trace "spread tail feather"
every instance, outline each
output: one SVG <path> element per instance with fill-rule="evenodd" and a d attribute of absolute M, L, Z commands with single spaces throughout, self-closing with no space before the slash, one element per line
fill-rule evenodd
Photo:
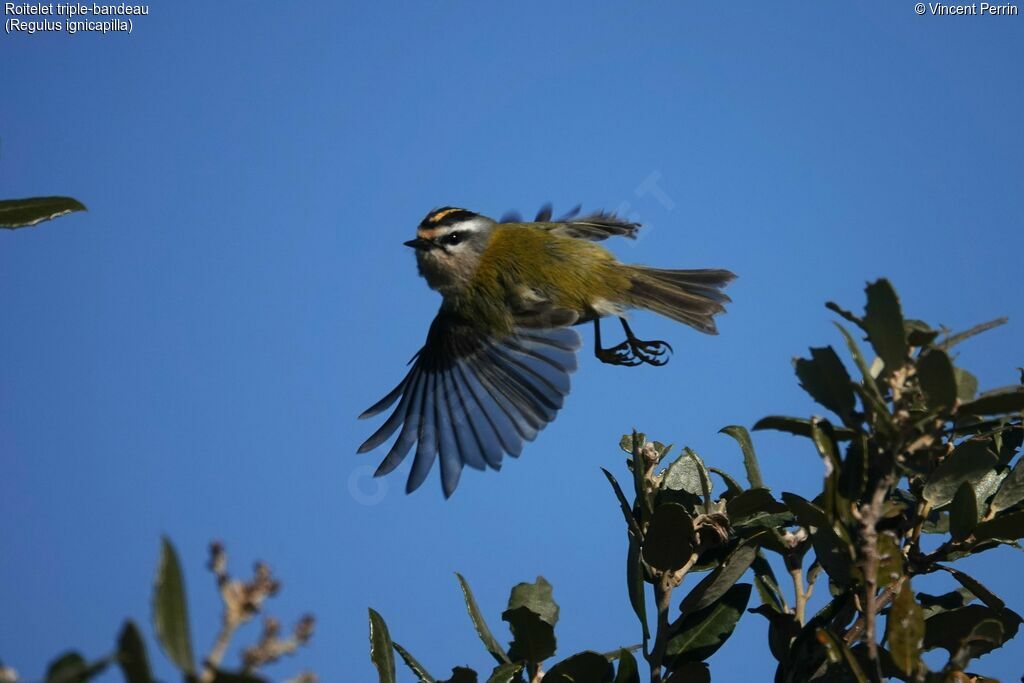
<path fill-rule="evenodd" d="M 724 311 L 724 304 L 732 300 L 721 290 L 736 277 L 733 273 L 724 269 L 679 270 L 658 269 L 642 266 L 626 266 L 631 284 L 627 301 L 629 305 L 649 310 L 690 326 L 706 334 L 718 334 L 713 316 Z"/>

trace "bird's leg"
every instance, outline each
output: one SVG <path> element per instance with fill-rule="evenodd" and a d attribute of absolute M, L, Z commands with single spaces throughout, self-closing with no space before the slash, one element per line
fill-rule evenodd
<path fill-rule="evenodd" d="M 665 365 L 669 360 L 668 356 L 673 350 L 669 343 L 659 340 L 648 341 L 639 339 L 634 335 L 625 318 L 619 318 L 626 336 L 626 343 L 630 348 L 632 356 L 641 362 L 656 366 Z"/>
<path fill-rule="evenodd" d="M 601 362 L 614 365 L 631 366 L 640 365 L 643 361 L 635 356 L 633 352 L 633 347 L 628 340 L 621 343 L 613 347 L 605 349 L 601 347 L 600 324 L 600 318 L 594 318 L 594 325 L 595 355 Z"/>

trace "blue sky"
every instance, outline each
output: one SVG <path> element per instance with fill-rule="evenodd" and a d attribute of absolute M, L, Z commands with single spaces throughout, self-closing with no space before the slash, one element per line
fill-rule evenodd
<path fill-rule="evenodd" d="M 639 640 L 622 581 L 626 534 L 599 465 L 623 473 L 618 437 L 634 425 L 661 440 L 690 445 L 711 463 L 740 475 L 740 453 L 717 429 L 775 413 L 806 415 L 815 410 L 794 379 L 790 361 L 811 345 L 840 343 L 823 301 L 860 307 L 866 280 L 891 276 L 909 315 L 958 329 L 1003 314 L 1012 322 L 965 347 L 961 359 L 988 387 L 1014 383 L 1021 356 L 1024 145 L 1021 128 L 1024 17 L 918 17 L 909 1 L 851 3 L 327 3 L 155 2 L 129 35 L 4 35 L 0 42 L 4 97 L 0 122 L 0 186 L 5 197 L 68 193 L 87 203 L 90 212 L 0 236 L 0 603 L 0 656 L 32 679 L 62 647 L 99 655 L 109 649 L 123 616 L 145 623 L 160 534 L 173 538 L 185 564 L 197 650 L 208 650 L 220 610 L 212 580 L 203 567 L 208 539 L 223 538 L 237 571 L 265 558 L 285 581 L 270 610 L 289 623 L 309 609 L 320 620 L 311 648 L 271 673 L 311 668 L 325 680 L 369 680 L 366 606 L 387 617 L 393 636 L 441 678 L 455 665 L 489 662 L 466 617 L 453 572 L 465 574 L 503 641 L 501 611 L 513 583 L 546 575 L 562 608 L 559 653 L 614 647 Z M 443 501 L 435 474 L 415 496 L 403 495 L 404 474 L 376 482 L 367 476 L 383 453 L 357 456 L 354 449 L 375 427 L 354 417 L 393 386 L 424 337 L 439 300 L 416 275 L 412 253 L 402 245 L 429 208 L 452 203 L 494 215 L 515 207 L 528 213 L 549 199 L 558 207 L 618 208 L 647 225 L 638 242 L 610 245 L 622 259 L 666 267 L 727 267 L 739 274 L 719 337 L 710 338 L 642 312 L 634 317 L 638 334 L 671 340 L 677 355 L 663 368 L 614 368 L 585 355 L 561 417 L 500 474 L 467 472 L 452 500 Z M 814 494 L 822 473 L 819 460 L 803 441 L 764 433 L 755 439 L 772 490 Z M 764 620 L 750 615 L 712 662 L 717 681 L 769 675 Z M 1020 556 L 1008 549 L 965 564 L 1020 609 Z M 1005 678 L 1019 676 L 1020 643 L 980 660 L 979 671 Z"/>

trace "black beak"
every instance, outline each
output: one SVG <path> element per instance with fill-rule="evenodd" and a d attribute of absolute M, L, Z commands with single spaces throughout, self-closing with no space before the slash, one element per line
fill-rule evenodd
<path fill-rule="evenodd" d="M 405 246 L 411 247 L 415 249 L 424 251 L 432 249 L 435 246 L 433 242 L 429 240 L 421 238 L 417 238 L 415 239 L 404 242 Z"/>

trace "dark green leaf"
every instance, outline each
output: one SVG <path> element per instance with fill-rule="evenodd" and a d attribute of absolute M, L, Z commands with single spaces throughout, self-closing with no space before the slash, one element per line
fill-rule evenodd
<path fill-rule="evenodd" d="M 931 328 L 923 321 L 911 319 L 905 319 L 905 329 L 909 345 L 916 347 L 921 347 L 929 345 L 936 339 L 940 332 Z"/>
<path fill-rule="evenodd" d="M 754 585 L 763 603 L 776 611 L 781 613 L 785 611 L 785 600 L 772 567 L 759 549 L 751 566 L 755 576 Z"/>
<path fill-rule="evenodd" d="M 513 637 L 509 652 L 510 658 L 514 661 L 524 661 L 533 664 L 537 664 L 552 656 L 556 650 L 556 643 L 553 625 L 544 620 L 527 606 L 521 606 L 506 610 L 502 615 L 502 619 L 509 624 Z"/>
<path fill-rule="evenodd" d="M 544 676 L 544 683 L 612 683 L 614 672 L 611 662 L 602 655 L 592 651 L 585 651 L 569 657 L 556 664 L 547 671 Z"/>
<path fill-rule="evenodd" d="M 635 529 L 639 528 L 632 512 L 632 509 L 621 488 L 617 481 L 609 471 L 602 467 L 601 470 L 604 474 L 612 487 L 618 501 L 625 520 L 628 527 Z"/>
<path fill-rule="evenodd" d="M 868 683 L 869 679 L 862 670 L 859 663 L 843 639 L 836 636 L 830 629 L 820 628 L 815 631 L 815 637 L 825 650 L 826 656 L 832 664 L 837 665 L 849 675 L 858 683 Z M 829 673 L 829 678 L 833 677 Z"/>
<path fill-rule="evenodd" d="M 683 661 L 676 664 L 672 667 L 671 674 L 665 683 L 711 683 L 710 671 L 708 666 L 705 662 L 691 661 Z"/>
<path fill-rule="evenodd" d="M 117 660 L 125 679 L 129 683 L 154 683 L 143 638 L 134 621 L 126 620 L 119 635 L 118 644 Z"/>
<path fill-rule="evenodd" d="M 989 451 L 987 441 L 969 440 L 959 445 L 929 476 L 923 492 L 924 497 L 935 507 L 940 507 L 949 503 L 962 483 L 967 482 L 972 485 L 981 480 L 984 475 L 995 468 L 997 464 L 997 456 Z"/>
<path fill-rule="evenodd" d="M 875 379 L 870 370 L 855 339 L 841 324 L 835 323 L 840 332 L 843 336 L 849 351 L 862 376 L 862 381 L 859 392 L 867 403 L 874 407 L 873 412 L 880 410 L 880 406 L 884 406 L 884 401 Z"/>
<path fill-rule="evenodd" d="M 13 229 L 34 226 L 41 222 L 74 212 L 87 210 L 85 206 L 73 198 L 57 196 L 18 199 L 0 200 L 0 228 Z"/>
<path fill-rule="evenodd" d="M 952 656 L 957 653 L 965 640 L 969 638 L 976 625 L 985 620 L 994 619 L 1000 622 L 1003 628 L 1003 643 L 1015 636 L 1021 622 L 1020 617 L 1010 609 L 995 610 L 987 606 L 971 604 L 963 607 L 934 614 L 925 621 L 924 649 L 929 650 L 937 648 L 946 649 Z M 991 651 L 994 647 L 981 648 L 972 656 L 979 656 L 985 652 Z"/>
<path fill-rule="evenodd" d="M 721 497 L 728 500 L 742 492 L 744 490 L 734 478 L 722 470 L 714 467 L 709 467 L 707 471 L 719 475 L 722 479 L 726 487 L 726 490 Z"/>
<path fill-rule="evenodd" d="M 710 491 L 712 483 L 706 467 L 700 458 L 691 450 L 687 448 L 665 470 L 661 484 L 663 490 L 685 491 L 696 496 L 703 496 L 705 490 Z"/>
<path fill-rule="evenodd" d="M 928 406 L 934 410 L 945 410 L 951 408 L 956 402 L 958 395 L 958 387 L 954 368 L 947 354 L 940 349 L 931 348 L 921 355 L 917 362 L 917 373 L 920 385 L 926 397 Z"/>
<path fill-rule="evenodd" d="M 47 670 L 46 683 L 83 683 L 88 680 L 89 666 L 81 655 L 76 652 L 68 652 L 50 663 Z"/>
<path fill-rule="evenodd" d="M 877 534 L 876 551 L 879 558 L 876 576 L 879 584 L 886 585 L 899 579 L 903 574 L 903 555 L 899 544 L 890 532 L 881 532 Z"/>
<path fill-rule="evenodd" d="M 1021 458 L 1002 482 L 991 502 L 989 508 L 993 514 L 1012 507 L 1024 499 L 1024 458 Z"/>
<path fill-rule="evenodd" d="M 630 534 L 627 556 L 627 568 L 626 573 L 628 593 L 631 605 L 642 626 L 643 637 L 645 642 L 649 639 L 650 634 L 646 616 L 646 597 L 641 554 L 641 548 L 639 540 L 635 535 Z"/>
<path fill-rule="evenodd" d="M 474 670 L 464 667 L 455 667 L 452 671 L 452 676 L 441 683 L 477 683 L 478 679 L 477 674 Z"/>
<path fill-rule="evenodd" d="M 393 644 L 386 625 L 381 615 L 371 608 L 369 614 L 370 657 L 378 672 L 379 683 L 396 683 L 396 669 L 393 650 Z"/>
<path fill-rule="evenodd" d="M 542 576 L 538 576 L 534 583 L 522 582 L 513 587 L 508 603 L 508 610 L 513 610 L 519 607 L 525 607 L 536 614 L 543 620 L 553 626 L 557 623 L 559 612 L 558 606 L 553 599 L 553 590 L 551 584 Z"/>
<path fill-rule="evenodd" d="M 749 541 L 740 544 L 724 559 L 722 563 L 697 584 L 684 598 L 680 606 L 684 619 L 688 614 L 701 610 L 716 601 L 728 591 L 750 567 L 758 551 L 758 543 Z"/>
<path fill-rule="evenodd" d="M 801 525 L 808 529 L 817 560 L 833 581 L 842 586 L 848 585 L 851 580 L 851 569 L 853 562 L 852 548 L 837 533 L 825 514 L 821 509 L 798 495 L 786 492 L 781 495 L 783 499 L 797 518 Z"/>
<path fill-rule="evenodd" d="M 488 679 L 486 683 L 517 683 L 521 680 L 519 676 L 523 669 L 522 663 L 504 663 L 495 668 Z"/>
<path fill-rule="evenodd" d="M 978 505 L 973 487 L 966 481 L 961 484 L 953 498 L 949 511 L 950 519 L 950 533 L 954 541 L 959 541 L 969 536 L 978 523 Z"/>
<path fill-rule="evenodd" d="M 693 521 L 686 509 L 681 505 L 674 503 L 666 503 L 657 507 L 651 519 L 644 541 L 642 551 L 644 560 L 655 569 L 674 571 L 684 567 L 693 552 L 693 538 L 694 532 Z"/>
<path fill-rule="evenodd" d="M 925 620 L 936 614 L 965 606 L 975 599 L 974 594 L 968 589 L 961 587 L 961 588 L 939 595 L 934 595 L 921 592 L 917 594 L 917 599 L 923 608 Z"/>
<path fill-rule="evenodd" d="M 1024 538 L 1024 511 L 1009 513 L 1003 513 L 989 520 L 979 523 L 974 530 L 974 538 L 979 542 L 988 540 L 1015 541 Z"/>
<path fill-rule="evenodd" d="M 1000 612 L 1005 606 L 1005 602 L 972 577 L 954 568 L 941 565 L 935 565 L 939 568 L 951 574 L 968 591 L 970 595 L 975 596 L 991 608 Z M 970 599 L 966 599 L 960 606 L 966 604 Z"/>
<path fill-rule="evenodd" d="M 686 614 L 672 626 L 672 635 L 668 642 L 666 653 L 680 661 L 703 661 L 716 652 L 731 635 L 739 619 L 746 608 L 751 591 L 751 584 L 742 583 L 733 585 L 715 600 L 699 609 Z"/>
<path fill-rule="evenodd" d="M 768 416 L 758 421 L 753 427 L 753 431 L 766 430 L 781 431 L 800 436 L 811 438 L 812 434 L 811 420 L 786 416 Z M 838 427 L 833 430 L 837 441 L 848 441 L 855 435 L 855 431 L 842 427 Z"/>
<path fill-rule="evenodd" d="M 730 499 L 727 503 L 727 512 L 731 523 L 736 524 L 741 523 L 747 519 L 765 515 L 775 515 L 787 512 L 789 508 L 784 504 L 776 500 L 768 490 L 763 488 L 751 488 Z"/>
<path fill-rule="evenodd" d="M 734 425 L 730 425 L 720 430 L 720 432 L 728 435 L 737 441 L 741 448 L 743 454 L 745 467 L 748 481 L 752 488 L 765 488 L 753 444 L 748 432 L 745 427 Z"/>
<path fill-rule="evenodd" d="M 884 279 L 880 279 L 866 286 L 867 302 L 863 321 L 869 340 L 885 367 L 885 372 L 889 373 L 905 364 L 908 356 L 908 348 L 903 317 L 897 295 L 889 282 Z"/>
<path fill-rule="evenodd" d="M 855 398 L 851 385 L 851 379 L 845 367 L 831 346 L 822 348 L 810 348 L 811 359 L 794 359 L 794 367 L 802 387 L 817 402 L 840 417 L 845 424 L 850 424 L 855 405 Z"/>
<path fill-rule="evenodd" d="M 887 642 L 894 663 L 901 672 L 909 677 L 919 666 L 925 627 L 922 607 L 915 600 L 909 578 L 907 579 L 894 599 L 886 623 Z"/>
<path fill-rule="evenodd" d="M 418 678 L 418 683 L 436 683 L 436 681 L 414 657 L 404 648 L 396 642 L 391 643 L 406 665 Z"/>
<path fill-rule="evenodd" d="M 182 671 L 189 674 L 194 673 L 194 661 L 191 642 L 184 582 L 177 554 L 169 539 L 163 537 L 162 548 L 154 586 L 152 609 L 153 624 L 157 639 L 169 659 Z"/>
<path fill-rule="evenodd" d="M 978 385 L 978 380 L 974 375 L 967 371 L 957 367 L 953 369 L 956 377 L 957 389 L 957 396 L 959 401 L 966 402 L 973 400 L 977 393 Z"/>
<path fill-rule="evenodd" d="M 958 410 L 958 415 L 968 414 L 982 416 L 1024 412 L 1024 387 L 1015 387 L 1011 389 L 989 392 L 981 395 L 972 401 L 962 404 Z"/>
<path fill-rule="evenodd" d="M 767 604 L 763 604 L 756 608 L 748 609 L 749 612 L 760 614 L 769 621 L 769 631 L 768 635 L 769 649 L 776 660 L 781 662 L 788 658 L 791 641 L 801 632 L 801 627 L 794 614 L 786 612 L 780 612 Z"/>
<path fill-rule="evenodd" d="M 618 660 L 618 667 L 614 681 L 614 683 L 640 683 L 640 677 L 637 663 L 632 653 L 625 649 L 619 651 Z"/>
<path fill-rule="evenodd" d="M 461 574 L 456 573 L 464 598 L 470 618 L 478 635 L 486 648 L 499 664 L 509 662 L 508 658 L 503 649 L 487 625 L 467 581 Z"/>

